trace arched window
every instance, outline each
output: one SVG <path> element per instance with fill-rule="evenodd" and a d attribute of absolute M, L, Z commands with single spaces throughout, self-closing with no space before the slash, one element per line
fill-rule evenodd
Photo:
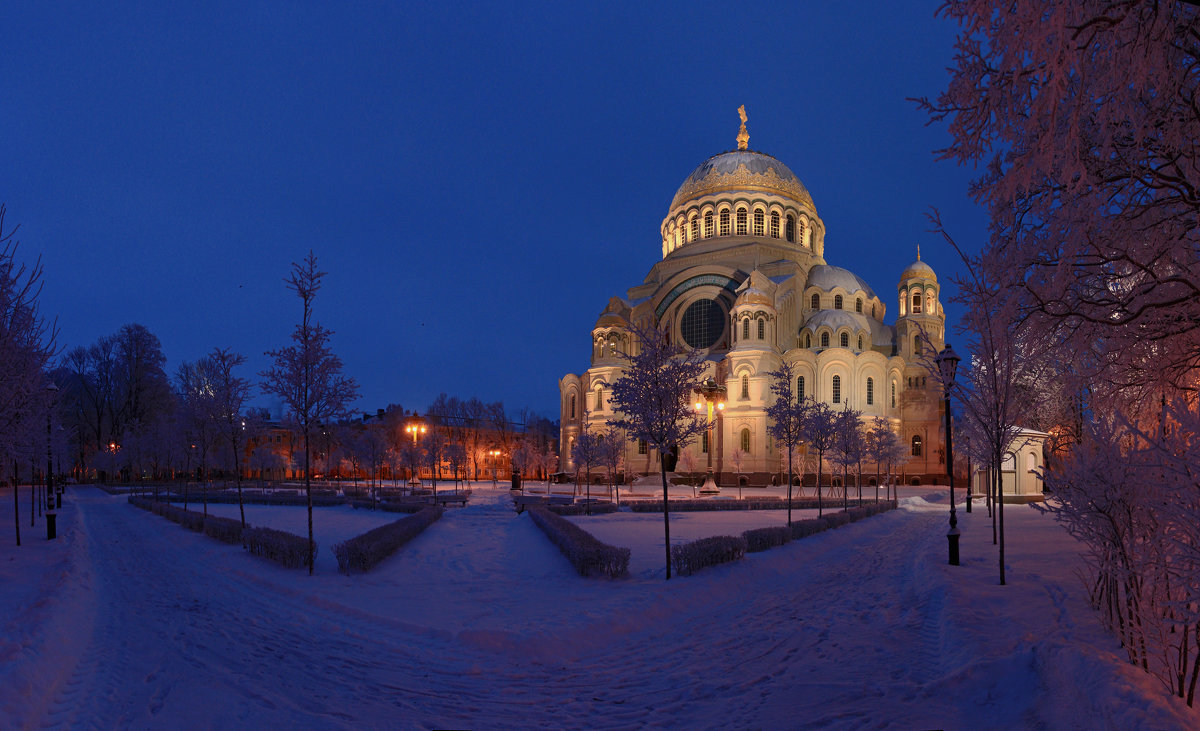
<path fill-rule="evenodd" d="M 648 450 L 648 446 L 646 440 L 642 439 L 638 439 L 638 454 L 643 455 L 647 454 Z"/>
<path fill-rule="evenodd" d="M 576 416 L 576 398 L 575 394 L 571 394 L 570 399 L 570 418 L 575 420 Z"/>
<path fill-rule="evenodd" d="M 778 212 L 772 212 L 770 223 L 770 237 L 778 239 L 780 235 L 780 217 Z"/>
<path fill-rule="evenodd" d="M 798 234 L 799 242 L 804 245 L 807 245 L 808 243 L 806 236 L 806 231 L 807 229 L 805 219 L 800 219 L 798 229 Z"/>
<path fill-rule="evenodd" d="M 899 304 L 900 308 L 899 316 L 905 316 L 907 311 L 906 308 L 907 296 L 901 296 Z"/>
<path fill-rule="evenodd" d="M 698 216 L 693 215 L 690 221 L 690 226 L 691 232 L 690 240 L 694 242 L 700 238 L 700 220 Z"/>
<path fill-rule="evenodd" d="M 713 237 L 714 233 L 714 223 L 712 211 L 707 211 L 704 215 L 704 235 L 707 239 Z"/>
<path fill-rule="evenodd" d="M 595 392 L 596 411 L 604 411 L 604 404 L 603 391 L 602 387 L 597 387 Z"/>
<path fill-rule="evenodd" d="M 1037 463 L 1035 455 L 1031 452 L 1027 454 L 1027 470 L 1031 472 L 1037 469 Z"/>
<path fill-rule="evenodd" d="M 814 293 L 811 298 L 811 309 L 820 309 L 820 300 L 819 295 Z"/>
<path fill-rule="evenodd" d="M 861 314 L 863 311 L 863 304 L 861 298 L 856 298 L 855 309 L 856 312 Z"/>
<path fill-rule="evenodd" d="M 936 314 L 935 309 L 933 306 L 933 299 L 932 292 L 926 292 L 925 299 L 925 312 L 932 315 Z"/>
<path fill-rule="evenodd" d="M 762 236 L 764 233 L 764 212 L 761 210 L 755 210 L 753 221 L 753 231 L 756 236 Z"/>
<path fill-rule="evenodd" d="M 743 320 L 742 339 L 749 339 L 750 335 L 750 322 L 748 318 Z"/>
<path fill-rule="evenodd" d="M 834 309 L 839 310 L 843 309 L 843 297 L 840 295 L 835 295 L 834 300 Z"/>
<path fill-rule="evenodd" d="M 861 351 L 862 349 L 863 351 L 863 339 L 861 335 L 858 336 L 857 345 L 857 349 Z"/>
<path fill-rule="evenodd" d="M 922 308 L 921 293 L 914 293 L 912 296 L 912 314 L 921 314 Z"/>
<path fill-rule="evenodd" d="M 805 337 L 805 348 L 811 348 L 811 338 L 810 334 L 806 334 Z"/>
<path fill-rule="evenodd" d="M 747 428 L 741 431 L 740 439 L 742 451 L 748 454 L 750 453 L 751 441 L 751 437 L 750 430 Z"/>
<path fill-rule="evenodd" d="M 798 402 L 802 402 L 805 398 L 805 380 L 804 376 L 799 376 L 797 379 L 796 389 L 797 399 Z"/>
<path fill-rule="evenodd" d="M 744 400 L 749 398 L 749 382 L 748 375 L 743 375 L 741 379 L 741 393 L 740 398 Z"/>
<path fill-rule="evenodd" d="M 876 305 L 872 303 L 871 310 L 871 317 L 874 318 L 876 317 Z"/>
<path fill-rule="evenodd" d="M 896 405 L 896 399 L 897 385 L 894 379 L 891 383 L 891 408 L 895 409 Z"/>
<path fill-rule="evenodd" d="M 745 208 L 738 208 L 736 213 L 737 219 L 737 234 L 744 235 L 747 233 L 747 212 Z"/>
<path fill-rule="evenodd" d="M 911 450 L 912 456 L 917 457 L 922 456 L 922 441 L 920 435 L 914 435 L 911 444 Z"/>
<path fill-rule="evenodd" d="M 719 216 L 720 222 L 720 236 L 728 236 L 730 233 L 730 215 L 728 210 L 721 211 Z"/>
<path fill-rule="evenodd" d="M 866 405 L 874 405 L 874 387 L 873 378 L 868 377 L 866 383 Z"/>
<path fill-rule="evenodd" d="M 759 318 L 758 321 L 757 332 L 757 336 L 759 340 L 765 339 L 765 322 L 763 318 Z"/>
<path fill-rule="evenodd" d="M 825 332 L 821 334 L 821 347 L 829 347 L 829 332 Z"/>
<path fill-rule="evenodd" d="M 849 344 L 849 337 L 848 333 L 842 332 L 839 337 L 840 347 L 844 348 L 848 348 Z"/>
<path fill-rule="evenodd" d="M 913 351 L 915 355 L 919 355 L 922 351 L 920 335 L 914 336 L 914 337 Z"/>
<path fill-rule="evenodd" d="M 832 403 L 841 403 L 841 380 L 839 375 L 834 375 L 832 379 Z"/>
<path fill-rule="evenodd" d="M 786 218 L 785 230 L 786 240 L 789 242 L 795 242 L 795 219 L 792 214 L 788 214 Z"/>

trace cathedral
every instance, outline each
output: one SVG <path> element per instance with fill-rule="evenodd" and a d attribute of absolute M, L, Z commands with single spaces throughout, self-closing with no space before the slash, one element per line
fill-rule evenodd
<path fill-rule="evenodd" d="M 707 435 L 689 446 L 679 462 L 705 468 L 710 461 L 721 485 L 736 484 L 735 471 L 756 485 L 786 471 L 786 457 L 768 436 L 766 408 L 773 401 L 769 374 L 786 361 L 793 365 L 797 395 L 822 401 L 839 410 L 847 406 L 861 411 L 866 423 L 883 416 L 902 437 L 910 457 L 902 467 L 907 482 L 928 482 L 945 473 L 940 426 L 941 391 L 918 360 L 923 348 L 942 349 L 945 323 L 936 274 L 919 256 L 900 273 L 894 298 L 881 298 L 866 281 L 847 269 L 827 263 L 824 255 L 827 232 L 807 188 L 783 162 L 749 148 L 745 112 L 739 109 L 742 119 L 736 150 L 720 153 L 701 163 L 681 184 L 660 227 L 661 255 L 642 282 L 608 301 L 592 330 L 591 367 L 560 379 L 562 469 L 573 473 L 572 446 L 586 419 L 588 429 L 602 429 L 613 415 L 608 386 L 621 376 L 630 322 L 648 322 L 666 331 L 672 342 L 704 352 L 709 377 L 725 387 L 725 408 L 716 416 L 711 447 Z M 625 471 L 630 475 L 658 472 L 658 455 L 635 442 L 626 446 Z M 896 306 L 895 324 L 886 324 L 889 301 Z"/>

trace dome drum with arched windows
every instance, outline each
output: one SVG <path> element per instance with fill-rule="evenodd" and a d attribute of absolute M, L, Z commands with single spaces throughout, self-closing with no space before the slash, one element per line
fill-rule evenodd
<path fill-rule="evenodd" d="M 765 480 L 780 469 L 782 454 L 768 439 L 766 409 L 772 399 L 771 374 L 787 361 L 796 373 L 796 388 L 805 397 L 862 411 L 864 420 L 885 419 L 907 443 L 927 444 L 939 438 L 938 395 L 926 383 L 917 340 L 941 347 L 945 317 L 939 299 L 939 286 L 933 269 L 919 258 L 899 271 L 896 321 L 885 322 L 889 306 L 861 276 L 825 261 L 826 230 L 808 190 L 790 168 L 775 157 L 750 149 L 744 125 L 737 150 L 713 155 L 694 169 L 677 189 L 660 229 L 662 252 L 643 282 L 630 288 L 624 297 L 613 297 L 593 327 L 593 360 L 587 372 L 565 376 L 559 383 L 563 399 L 562 470 L 574 469 L 567 447 L 586 419 L 600 429 L 611 413 L 570 418 L 570 396 L 589 407 L 623 373 L 623 353 L 636 351 L 628 323 L 645 321 L 663 329 L 675 344 L 704 352 L 709 376 L 728 387 L 729 401 L 714 434 L 713 468 L 727 485 L 731 478 L 730 452 L 740 448 L 743 473 Z M 937 452 L 922 448 L 905 466 L 909 476 L 923 479 L 945 469 L 936 464 Z M 631 443 L 625 453 L 630 472 L 656 472 L 658 455 Z M 698 464 L 707 457 L 692 444 Z"/>

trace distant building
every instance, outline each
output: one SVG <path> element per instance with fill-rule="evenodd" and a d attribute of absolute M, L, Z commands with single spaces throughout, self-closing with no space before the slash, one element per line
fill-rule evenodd
<path fill-rule="evenodd" d="M 714 431 L 713 467 L 727 484 L 733 481 L 729 453 L 738 448 L 746 454 L 741 471 L 756 482 L 781 471 L 784 456 L 768 437 L 765 409 L 772 402 L 769 374 L 785 360 L 795 365 L 798 393 L 840 408 L 847 404 L 862 411 L 866 420 L 885 416 L 909 446 L 908 477 L 927 480 L 945 472 L 939 427 L 941 392 L 918 361 L 923 330 L 937 350 L 943 347 L 945 320 L 936 273 L 918 257 L 900 273 L 894 301 L 898 316 L 893 324 L 885 324 L 888 305 L 863 279 L 848 270 L 825 262 L 827 231 L 805 186 L 785 164 L 769 155 L 749 149 L 744 119 L 736 150 L 715 155 L 698 166 L 679 186 L 660 228 L 661 257 L 642 282 L 607 303 L 592 330 L 592 355 L 589 369 L 560 379 L 561 413 L 560 447 L 565 471 L 573 470 L 572 444 L 585 423 L 601 428 L 614 415 L 609 400 L 612 383 L 621 375 L 623 361 L 618 353 L 629 346 L 630 322 L 649 322 L 665 329 L 673 341 L 704 351 L 709 359 L 709 374 L 727 387 L 727 406 Z M 625 461 L 631 473 L 657 472 L 658 457 L 642 445 L 629 444 Z M 696 464 L 707 464 L 706 439 L 691 445 Z M 847 260 L 856 254 L 839 252 Z"/>

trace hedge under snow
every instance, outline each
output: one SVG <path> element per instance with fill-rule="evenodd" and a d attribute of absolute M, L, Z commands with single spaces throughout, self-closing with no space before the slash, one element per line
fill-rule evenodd
<path fill-rule="evenodd" d="M 614 578 L 627 574 L 631 549 L 614 547 L 604 543 L 573 523 L 541 506 L 529 506 L 528 511 L 533 521 L 562 552 L 582 576 L 602 575 Z"/>
<path fill-rule="evenodd" d="M 353 571 L 366 572 L 391 555 L 403 545 L 418 535 L 427 527 L 442 517 L 443 508 L 436 506 L 428 506 L 406 517 L 371 530 L 363 534 L 334 545 L 331 549 L 336 557 L 340 572 L 348 574 Z"/>
<path fill-rule="evenodd" d="M 247 527 L 243 532 L 244 547 L 253 555 L 261 556 L 277 562 L 289 568 L 299 568 L 307 565 L 309 543 L 307 538 L 282 531 L 261 527 Z M 315 555 L 316 545 L 314 541 L 313 549 Z"/>

